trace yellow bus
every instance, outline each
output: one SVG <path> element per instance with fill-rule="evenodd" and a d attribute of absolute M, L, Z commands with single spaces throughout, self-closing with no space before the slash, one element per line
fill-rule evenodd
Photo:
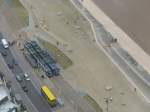
<path fill-rule="evenodd" d="M 41 92 L 51 106 L 55 106 L 56 102 L 56 98 L 52 93 L 50 89 L 46 86 L 42 86 L 41 91 Z"/>

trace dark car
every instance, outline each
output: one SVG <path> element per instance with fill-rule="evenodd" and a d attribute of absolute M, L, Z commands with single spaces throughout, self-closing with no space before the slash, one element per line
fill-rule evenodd
<path fill-rule="evenodd" d="M 13 64 L 17 66 L 18 64 L 16 60 L 15 59 L 11 60 L 13 61 Z"/>
<path fill-rule="evenodd" d="M 3 51 L 2 54 L 2 56 L 7 56 L 7 52 L 5 51 Z"/>
<path fill-rule="evenodd" d="M 10 64 L 9 62 L 8 67 L 11 69 L 13 69 L 13 64 Z"/>
<path fill-rule="evenodd" d="M 28 92 L 28 88 L 26 86 L 22 86 L 22 88 L 24 92 Z"/>

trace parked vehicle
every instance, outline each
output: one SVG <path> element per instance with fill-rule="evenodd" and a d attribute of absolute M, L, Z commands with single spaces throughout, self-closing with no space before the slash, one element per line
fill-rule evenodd
<path fill-rule="evenodd" d="M 26 80 L 30 80 L 29 75 L 26 73 L 24 73 L 24 76 Z"/>
<path fill-rule="evenodd" d="M 16 60 L 14 59 L 12 60 L 13 64 L 17 66 L 18 64 Z"/>
<path fill-rule="evenodd" d="M 10 69 L 13 69 L 14 67 L 12 63 L 9 63 L 7 64 Z"/>
<path fill-rule="evenodd" d="M 22 88 L 24 92 L 28 92 L 28 88 L 27 87 L 23 85 Z"/>
<path fill-rule="evenodd" d="M 2 51 L 2 56 L 6 57 L 7 56 L 7 52 L 6 51 Z"/>
<path fill-rule="evenodd" d="M 5 39 L 1 39 L 1 42 L 2 44 L 5 49 L 9 48 L 9 44 L 7 40 Z"/>
<path fill-rule="evenodd" d="M 47 86 L 42 86 L 41 88 L 41 92 L 44 97 L 47 101 L 52 107 L 56 106 L 56 98 L 51 91 Z"/>
<path fill-rule="evenodd" d="M 20 75 L 16 75 L 16 79 L 18 82 L 22 82 L 23 79 L 22 78 Z"/>

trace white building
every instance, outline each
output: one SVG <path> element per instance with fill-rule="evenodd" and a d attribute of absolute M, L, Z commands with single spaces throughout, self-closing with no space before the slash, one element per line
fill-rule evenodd
<path fill-rule="evenodd" d="M 18 105 L 14 104 L 11 100 L 10 93 L 6 87 L 2 82 L 0 79 L 0 112 L 17 112 Z"/>

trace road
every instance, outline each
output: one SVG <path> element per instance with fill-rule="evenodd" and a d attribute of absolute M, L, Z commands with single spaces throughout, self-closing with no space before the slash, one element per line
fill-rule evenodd
<path fill-rule="evenodd" d="M 5 75 L 7 81 L 11 81 L 11 89 L 14 94 L 19 94 L 21 96 L 22 100 L 23 103 L 29 112 L 39 112 L 37 110 L 28 97 L 21 88 L 19 84 L 16 80 L 14 76 L 6 64 L 2 56 L 0 54 L 0 60 L 1 64 L 0 62 L 1 70 Z"/>
<path fill-rule="evenodd" d="M 101 8 L 118 26 L 122 29 L 136 42 L 148 53 L 150 54 L 150 47 L 149 43 L 150 39 L 149 37 L 150 27 L 150 16 L 149 12 L 150 8 L 149 6 L 150 2 L 149 0 L 93 0 L 97 6 Z"/>
<path fill-rule="evenodd" d="M 29 98 L 34 106 L 35 106 L 38 111 L 39 112 L 51 112 L 51 108 L 49 104 L 45 101 L 39 92 L 36 88 L 31 81 L 28 81 L 24 79 L 20 84 L 22 86 L 26 86 L 28 88 L 28 92 L 26 92 L 26 94 Z M 11 49 L 4 49 L 1 43 L 0 45 L 0 50 L 1 54 L 3 52 L 7 53 L 7 56 L 3 56 L 4 60 L 7 65 L 10 64 L 14 65 L 13 62 L 14 64 L 13 60 L 15 60 L 12 54 L 13 51 L 9 50 Z M 16 74 L 24 73 L 20 66 L 19 65 L 15 65 L 11 70 L 15 77 Z M 17 59 L 16 62 L 17 63 L 19 63 Z M 19 89 L 21 88 L 16 88 Z"/>

